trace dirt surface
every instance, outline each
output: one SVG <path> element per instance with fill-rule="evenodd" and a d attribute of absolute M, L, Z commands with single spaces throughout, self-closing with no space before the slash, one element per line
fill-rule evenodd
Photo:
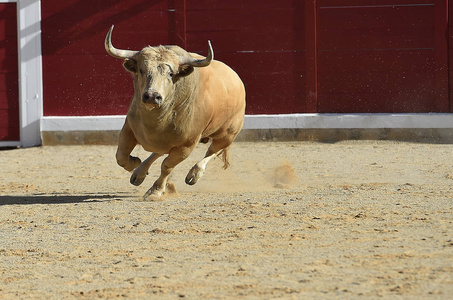
<path fill-rule="evenodd" d="M 387 297 L 403 299 L 449 299 L 453 293 L 453 145 L 361 141 L 327 144 L 303 142 L 293 143 L 235 143 L 232 148 L 230 169 L 223 171 L 220 158 L 211 162 L 203 178 L 194 186 L 185 186 L 184 179 L 191 166 L 203 156 L 207 145 L 200 145 L 185 162 L 177 167 L 172 178 L 179 192 L 161 202 L 142 201 L 141 197 L 157 177 L 161 159 L 151 167 L 149 176 L 139 188 L 128 183 L 130 174 L 116 165 L 114 146 L 60 146 L 0 151 L 0 299 L 34 298 L 39 299 L 127 297 L 137 299 L 161 298 L 170 299 L 265 299 L 276 298 L 295 299 L 370 298 Z M 139 148 L 134 153 L 145 159 L 147 153 Z"/>

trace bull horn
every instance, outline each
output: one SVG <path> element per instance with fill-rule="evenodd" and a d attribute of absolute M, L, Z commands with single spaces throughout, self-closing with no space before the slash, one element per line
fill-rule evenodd
<path fill-rule="evenodd" d="M 106 36 L 105 41 L 105 49 L 109 55 L 110 55 L 116 58 L 123 59 L 131 59 L 136 56 L 139 52 L 140 51 L 125 50 L 117 49 L 112 45 L 111 38 L 112 33 L 114 26 L 115 25 L 112 25 Z"/>
<path fill-rule="evenodd" d="M 195 67 L 205 67 L 209 65 L 213 59 L 214 55 L 211 43 L 212 42 L 208 41 L 209 49 L 208 56 L 204 59 L 197 59 L 190 57 L 185 57 L 180 60 L 180 65 L 185 65 Z"/>

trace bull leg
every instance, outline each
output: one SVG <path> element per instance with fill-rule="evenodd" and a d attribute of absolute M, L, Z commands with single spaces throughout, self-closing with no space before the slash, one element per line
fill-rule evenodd
<path fill-rule="evenodd" d="M 229 145 L 231 144 L 234 137 L 230 137 L 223 139 L 213 140 L 213 141 L 207 151 L 204 158 L 193 166 L 187 175 L 185 180 L 186 184 L 193 185 L 198 182 L 198 181 L 203 175 L 206 169 L 206 167 L 209 161 L 223 152 L 224 162 L 224 168 L 226 169 L 229 165 L 228 159 L 228 155 Z"/>
<path fill-rule="evenodd" d="M 118 164 L 125 169 L 130 172 L 132 171 L 141 164 L 141 160 L 137 157 L 134 157 L 130 155 L 132 151 L 135 147 L 137 145 L 137 141 L 133 132 L 130 128 L 126 117 L 125 125 L 124 124 L 119 136 L 119 140 L 116 155 L 116 159 Z"/>
<path fill-rule="evenodd" d="M 176 165 L 177 165 L 190 155 L 196 144 L 196 143 L 187 147 L 180 147 L 172 149 L 169 154 L 162 163 L 161 168 L 161 172 L 160 177 L 156 180 L 151 188 L 144 194 L 144 199 L 149 199 L 154 201 L 161 200 L 162 196 L 165 192 L 167 185 L 167 181 L 169 176 L 173 170 Z"/>
<path fill-rule="evenodd" d="M 209 150 L 206 153 L 204 158 L 192 167 L 185 179 L 186 184 L 193 185 L 202 177 L 206 168 L 206 166 L 209 161 L 220 153 L 220 151 L 216 153 Z"/>
<path fill-rule="evenodd" d="M 161 154 L 153 153 L 149 156 L 149 157 L 140 164 L 133 172 L 130 179 L 131 184 L 138 186 L 143 182 L 146 177 L 147 174 L 150 167 L 155 161 L 157 159 L 162 156 Z"/>

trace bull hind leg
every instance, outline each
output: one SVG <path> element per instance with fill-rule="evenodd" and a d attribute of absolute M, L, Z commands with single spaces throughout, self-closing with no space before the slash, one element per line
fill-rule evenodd
<path fill-rule="evenodd" d="M 187 175 L 185 180 L 186 184 L 190 185 L 194 185 L 204 174 L 207 165 L 209 161 L 213 158 L 217 156 L 222 155 L 222 159 L 224 163 L 224 169 L 228 168 L 229 164 L 229 147 L 232 142 L 232 138 L 229 137 L 225 139 L 213 140 L 213 141 L 207 151 L 204 158 L 195 164 L 191 169 Z"/>

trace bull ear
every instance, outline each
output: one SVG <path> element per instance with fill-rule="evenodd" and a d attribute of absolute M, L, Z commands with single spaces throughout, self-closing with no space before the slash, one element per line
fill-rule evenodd
<path fill-rule="evenodd" d="M 185 77 L 189 75 L 194 71 L 194 67 L 188 66 L 181 66 L 178 73 L 175 76 L 176 81 L 180 78 Z"/>
<path fill-rule="evenodd" d="M 137 61 L 136 61 L 132 59 L 125 59 L 123 65 L 124 68 L 128 71 L 132 73 L 136 73 L 138 72 Z"/>

